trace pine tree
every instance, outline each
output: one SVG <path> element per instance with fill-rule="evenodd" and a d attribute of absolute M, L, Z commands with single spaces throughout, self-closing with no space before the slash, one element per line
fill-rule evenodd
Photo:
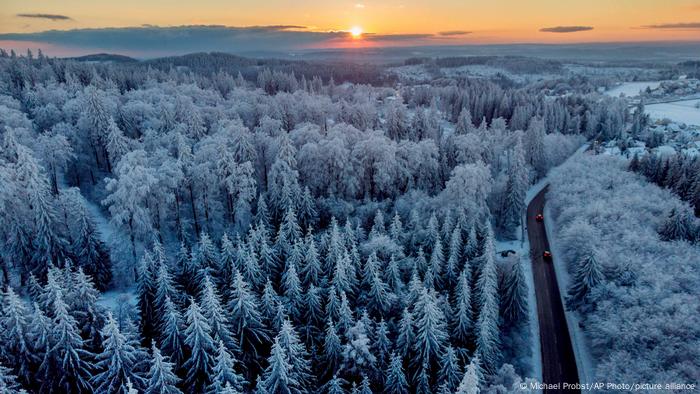
<path fill-rule="evenodd" d="M 53 303 L 53 326 L 51 342 L 52 346 L 48 351 L 39 369 L 42 383 L 42 391 L 51 392 L 89 393 L 93 392 L 93 388 L 89 381 L 93 367 L 90 361 L 94 355 L 84 350 L 84 342 L 80 336 L 76 320 L 69 314 L 61 292 L 59 290 Z"/>
<path fill-rule="evenodd" d="M 338 328 L 341 335 L 346 335 L 348 331 L 355 323 L 352 309 L 351 308 L 347 297 L 345 292 L 340 292 L 341 299 L 338 319 Z"/>
<path fill-rule="evenodd" d="M 449 252 L 444 274 L 445 284 L 445 288 L 450 289 L 454 288 L 457 281 L 459 273 L 462 268 L 462 250 L 463 246 L 462 235 L 462 229 L 457 225 L 452 232 L 450 237 Z"/>
<path fill-rule="evenodd" d="M 527 320 L 527 286 L 522 266 L 517 259 L 506 274 L 504 281 L 504 289 L 502 292 L 503 296 L 501 300 L 502 306 L 502 314 L 508 324 L 518 324 Z"/>
<path fill-rule="evenodd" d="M 145 343 L 154 337 L 157 321 L 154 312 L 156 288 L 155 281 L 155 263 L 150 253 L 146 252 L 141 261 L 137 283 L 137 293 L 138 305 L 140 316 L 140 331 Z"/>
<path fill-rule="evenodd" d="M 402 279 L 402 275 L 400 267 L 398 262 L 394 254 L 391 254 L 389 262 L 386 266 L 384 272 L 384 279 L 389 287 L 390 291 L 395 294 L 400 296 L 404 285 Z"/>
<path fill-rule="evenodd" d="M 33 364 L 37 361 L 30 346 L 31 346 L 28 323 L 27 319 L 28 315 L 27 309 L 22 300 L 16 295 L 10 286 L 4 294 L 0 317 L 0 326 L 3 330 L 2 341 L 0 348 L 8 363 L 8 365 L 14 369 L 22 380 L 28 383 L 32 381 L 31 372 Z"/>
<path fill-rule="evenodd" d="M 216 359 L 216 363 L 213 369 L 212 382 L 208 389 L 208 392 L 213 393 L 220 393 L 227 386 L 234 390 L 241 393 L 244 392 L 245 379 L 234 370 L 236 360 L 229 352 L 223 342 L 219 342 L 218 351 Z"/>
<path fill-rule="evenodd" d="M 306 343 L 308 344 L 318 338 L 318 334 L 322 331 L 322 327 L 324 319 L 324 316 L 321 304 L 321 289 L 312 284 L 308 288 L 304 297 L 304 323 L 306 334 Z"/>
<path fill-rule="evenodd" d="M 415 345 L 415 336 L 413 314 L 406 308 L 404 308 L 399 324 L 396 344 L 396 348 L 398 352 L 402 357 L 406 357 L 410 355 Z"/>
<path fill-rule="evenodd" d="M 294 243 L 301 238 L 301 229 L 298 224 L 295 212 L 291 207 L 286 212 L 286 213 L 278 231 L 275 248 L 278 255 L 281 256 L 288 256 L 291 252 Z"/>
<path fill-rule="evenodd" d="M 686 212 L 679 211 L 674 208 L 671 211 L 668 217 L 663 224 L 659 232 L 661 239 L 665 241 L 686 240 L 692 240 L 691 220 Z"/>
<path fill-rule="evenodd" d="M 443 311 L 439 308 L 435 294 L 432 290 L 423 289 L 420 297 L 414 308 L 416 316 L 416 328 L 415 349 L 420 358 L 415 362 L 430 365 L 437 362 L 442 354 L 444 346 L 448 338 L 446 330 L 446 323 Z"/>
<path fill-rule="evenodd" d="M 282 325 L 277 337 L 277 341 L 284 351 L 290 367 L 288 371 L 290 378 L 296 381 L 301 390 L 308 390 L 312 375 L 311 374 L 310 364 L 308 360 L 308 354 L 303 343 L 301 342 L 295 329 L 289 320 L 285 320 Z"/>
<path fill-rule="evenodd" d="M 249 290 L 248 286 L 240 272 L 235 272 L 233 283 L 231 284 L 228 307 L 230 314 L 231 327 L 235 338 L 238 338 L 244 357 L 242 361 L 246 364 L 251 361 L 246 355 L 252 356 L 257 353 L 256 350 L 261 345 L 268 340 L 268 336 L 267 331 L 263 323 L 259 305 L 256 295 Z"/>
<path fill-rule="evenodd" d="M 324 350 L 324 356 L 323 354 L 325 368 L 325 372 L 327 376 L 333 375 L 337 372 L 341 362 L 342 354 L 342 347 L 340 339 L 337 332 L 336 327 L 332 319 L 329 318 L 325 331 Z"/>
<path fill-rule="evenodd" d="M 299 216 L 301 224 L 306 227 L 314 225 L 316 220 L 317 214 L 314 199 L 308 187 L 309 186 L 305 186 L 303 193 L 299 202 Z"/>
<path fill-rule="evenodd" d="M 452 346 L 447 346 L 442 356 L 440 363 L 440 368 L 437 381 L 445 383 L 451 392 L 458 386 L 462 377 L 456 353 Z"/>
<path fill-rule="evenodd" d="M 238 256 L 235 248 L 232 242 L 225 232 L 221 239 L 221 249 L 219 255 L 218 270 L 218 274 L 214 277 L 219 287 L 223 288 L 231 282 L 234 269 Z"/>
<path fill-rule="evenodd" d="M 174 368 L 173 363 L 169 362 L 166 357 L 162 356 L 160 351 L 154 344 L 152 347 L 152 354 L 151 365 L 147 379 L 148 382 L 143 394 L 183 394 L 177 386 L 180 380 L 173 371 Z"/>
<path fill-rule="evenodd" d="M 307 286 L 311 284 L 317 285 L 322 272 L 321 261 L 320 263 L 318 252 L 311 228 L 308 229 L 305 244 L 304 265 L 301 273 L 303 282 Z"/>
<path fill-rule="evenodd" d="M 282 278 L 282 286 L 284 290 L 284 296 L 286 300 L 286 305 L 289 310 L 289 312 L 295 321 L 300 321 L 301 315 L 304 308 L 301 284 L 297 273 L 296 266 L 293 261 L 287 261 L 286 268 Z"/>
<path fill-rule="evenodd" d="M 461 347 L 466 347 L 472 337 L 473 321 L 470 281 L 470 267 L 465 267 L 460 277 L 457 288 L 455 304 L 456 310 L 455 323 L 453 331 L 453 337 Z"/>
<path fill-rule="evenodd" d="M 389 232 L 391 239 L 395 241 L 398 245 L 402 245 L 404 240 L 404 235 L 403 230 L 404 232 L 402 221 L 397 211 L 393 216 L 390 226 Z"/>
<path fill-rule="evenodd" d="M 479 316 L 476 323 L 476 352 L 482 364 L 481 365 L 484 370 L 490 373 L 496 371 L 500 357 L 499 344 L 500 346 L 499 313 L 497 294 L 494 292 L 484 291 L 482 288 L 481 306 Z"/>
<path fill-rule="evenodd" d="M 396 354 L 392 354 L 389 367 L 385 374 L 386 378 L 384 386 L 384 393 L 389 394 L 409 394 L 408 385 L 403 369 L 401 356 Z"/>
<path fill-rule="evenodd" d="M 260 311 L 264 321 L 269 325 L 273 320 L 277 311 L 277 306 L 280 302 L 280 298 L 274 288 L 270 279 L 268 278 L 264 287 L 263 292 L 261 298 L 260 307 Z"/>
<path fill-rule="evenodd" d="M 377 316 L 383 316 L 388 313 L 392 303 L 393 295 L 389 293 L 389 288 L 383 281 L 377 272 L 375 272 L 371 281 L 368 296 L 369 300 L 368 305 L 369 310 L 373 312 Z"/>
<path fill-rule="evenodd" d="M 166 296 L 164 303 L 162 322 L 160 329 L 160 345 L 163 353 L 167 356 L 177 369 L 181 367 L 185 357 L 184 348 L 184 338 L 182 317 L 177 308 L 172 302 L 169 297 Z"/>
<path fill-rule="evenodd" d="M 292 368 L 288 361 L 288 357 L 284 349 L 279 342 L 279 337 L 275 339 L 268 362 L 268 366 L 264 373 L 263 384 L 267 393 L 286 394 L 299 394 L 303 392 L 298 383 L 290 373 Z"/>
<path fill-rule="evenodd" d="M 0 393 L 5 394 L 17 394 L 26 393 L 25 391 L 20 389 L 19 383 L 17 381 L 17 376 L 13 375 L 11 369 L 4 366 L 0 363 Z"/>
<path fill-rule="evenodd" d="M 167 264 L 163 263 L 158 268 L 155 284 L 155 289 L 154 306 L 156 311 L 165 311 L 165 299 L 169 297 L 170 301 L 175 300 L 178 304 L 181 300 L 181 295 L 175 287 L 172 276 L 168 268 Z M 158 320 L 162 323 L 162 318 Z"/>
<path fill-rule="evenodd" d="M 430 262 L 430 269 L 434 277 L 434 289 L 442 289 L 442 273 L 444 262 L 444 257 L 442 243 L 438 235 L 435 241 L 432 251 Z"/>
<path fill-rule="evenodd" d="M 567 304 L 571 309 L 579 306 L 584 303 L 591 290 L 601 283 L 603 279 L 602 268 L 599 262 L 597 254 L 593 248 L 589 248 L 588 253 L 584 253 L 577 265 L 568 291 Z"/>
<path fill-rule="evenodd" d="M 481 382 L 480 383 L 479 365 L 479 361 L 478 357 L 474 357 L 470 362 L 457 389 L 456 394 L 479 394 Z"/>
<path fill-rule="evenodd" d="M 248 283 L 255 289 L 260 289 L 263 285 L 264 278 L 254 246 L 252 243 L 247 243 L 243 248 L 243 252 L 240 257 L 242 263 L 240 269 Z"/>
<path fill-rule="evenodd" d="M 190 356 L 182 367 L 188 372 L 185 381 L 185 385 L 190 392 L 203 392 L 205 388 L 209 385 L 214 362 L 215 347 L 211 334 L 211 329 L 195 300 L 191 298 L 189 307 L 186 314 L 187 327 L 185 331 L 185 343 L 189 348 L 191 352 Z"/>
<path fill-rule="evenodd" d="M 105 309 L 97 303 L 100 296 L 99 291 L 94 287 L 91 278 L 84 273 L 80 266 L 77 271 L 73 276 L 73 288 L 69 295 L 70 297 L 70 307 L 81 329 L 81 333 L 84 338 L 88 338 L 85 344 L 86 349 L 92 352 L 97 352 L 101 347 L 102 338 L 101 331 L 105 323 L 106 318 Z"/>
<path fill-rule="evenodd" d="M 376 333 L 374 342 L 373 347 L 373 352 L 376 356 L 379 363 L 380 367 L 384 368 L 387 364 L 392 350 L 392 343 L 389 337 L 389 328 L 383 317 L 376 328 Z"/>
<path fill-rule="evenodd" d="M 336 375 L 334 375 L 332 379 L 325 384 L 324 389 L 324 393 L 329 394 L 344 394 L 347 392 L 344 388 L 348 383 L 346 380 L 341 378 Z"/>
<path fill-rule="evenodd" d="M 93 376 L 92 382 L 98 392 L 111 393 L 128 393 L 127 386 L 127 381 L 131 382 L 135 388 L 144 388 L 146 384 L 145 380 L 141 375 L 140 364 L 143 360 L 138 359 L 137 351 L 127 339 L 120 331 L 110 312 L 107 318 L 107 323 L 102 331 L 103 341 L 103 351 L 97 355 L 95 366 L 99 372 Z"/>
<path fill-rule="evenodd" d="M 76 220 L 79 226 L 78 235 L 73 241 L 72 246 L 72 250 L 78 265 L 84 269 L 87 274 L 93 277 L 99 290 L 105 290 L 110 284 L 112 277 L 110 256 L 105 245 L 102 241 L 93 221 L 84 205 L 82 198 L 79 204 L 75 204 L 72 208 L 77 217 Z"/>
<path fill-rule="evenodd" d="M 238 351 L 238 346 L 233 335 L 230 330 L 227 315 L 222 305 L 216 288 L 208 276 L 205 276 L 202 293 L 200 297 L 200 302 L 203 315 L 210 327 L 210 335 L 215 343 L 222 341 L 230 351 Z"/>
<path fill-rule="evenodd" d="M 372 391 L 370 387 L 370 383 L 368 378 L 367 375 L 362 374 L 362 378 L 360 386 L 359 393 L 360 394 L 372 394 Z"/>

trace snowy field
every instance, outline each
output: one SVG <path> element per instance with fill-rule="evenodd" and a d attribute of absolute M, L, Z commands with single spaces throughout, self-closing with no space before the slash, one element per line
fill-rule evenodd
<path fill-rule="evenodd" d="M 633 97 L 639 95 L 639 92 L 648 88 L 653 89 L 657 88 L 660 85 L 661 81 L 647 81 L 645 82 L 626 82 L 619 85 L 605 92 L 608 95 L 614 97 L 618 97 L 621 95 L 628 97 Z"/>
<path fill-rule="evenodd" d="M 696 107 L 700 103 L 700 99 L 694 99 L 668 103 L 654 104 L 646 105 L 645 109 L 652 119 L 662 119 L 667 118 L 673 121 L 694 125 L 700 125 L 700 108 Z"/>

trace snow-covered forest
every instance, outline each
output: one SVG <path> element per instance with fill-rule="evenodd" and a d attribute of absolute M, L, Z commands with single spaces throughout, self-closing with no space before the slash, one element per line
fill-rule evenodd
<path fill-rule="evenodd" d="M 556 236 L 571 279 L 568 285 L 567 306 L 582 316 L 582 327 L 588 338 L 597 364 L 593 372 L 597 381 L 646 381 L 697 382 L 700 378 L 700 359 L 697 354 L 700 344 L 700 316 L 697 309 L 700 296 L 700 245 L 697 241 L 700 234 L 700 220 L 694 217 L 692 209 L 669 190 L 664 190 L 627 171 L 628 164 L 637 165 L 614 157 L 582 155 L 555 170 L 551 177 L 550 208 L 557 227 Z M 693 183 L 696 191 L 700 190 L 700 171 L 695 170 Z M 644 168 L 653 168 L 654 156 L 649 155 Z M 697 165 L 696 161 L 686 163 L 691 168 Z M 667 169 L 667 174 L 683 175 Z M 669 182 L 671 188 L 677 182 Z"/>
<path fill-rule="evenodd" d="M 401 84 L 376 67 L 256 61 L 228 63 L 210 55 L 121 64 L 64 60 L 0 52 L 0 255 L 2 294 L 0 313 L 0 386 L 11 392 L 190 393 L 372 393 L 503 393 L 518 390 L 518 383 L 532 376 L 521 341 L 529 334 L 526 280 L 521 263 L 507 264 L 497 259 L 496 241 L 518 239 L 528 189 L 590 138 L 613 139 L 634 124 L 626 101 L 595 93 L 581 77 L 550 82 L 565 94 L 552 93 L 542 85 L 485 78 L 438 77 L 429 83 Z M 616 166 L 600 160 L 592 171 L 583 164 L 557 172 L 557 221 L 575 237 L 584 237 L 601 251 L 593 291 L 573 297 L 587 314 L 597 347 L 609 349 L 603 373 L 623 377 L 671 373 L 697 381 L 691 354 L 677 351 L 697 343 L 697 314 L 684 299 L 697 296 L 697 269 L 689 266 L 698 249 L 682 241 L 667 244 L 657 239 L 656 229 L 627 238 L 614 231 L 650 230 L 674 200 L 641 180 Z M 619 332 L 640 310 L 634 302 L 646 302 L 668 314 L 683 314 L 686 319 L 640 319 L 639 338 Z M 585 212 L 565 213 L 564 208 L 610 213 L 615 230 L 604 223 L 579 223 Z M 590 182 L 630 191 L 613 199 Z M 639 253 L 640 265 L 616 265 L 629 252 Z M 576 201 L 564 202 L 573 187 L 600 194 L 576 194 Z M 657 348 L 661 370 L 641 348 Z M 631 355 L 641 362 L 621 361 Z"/>

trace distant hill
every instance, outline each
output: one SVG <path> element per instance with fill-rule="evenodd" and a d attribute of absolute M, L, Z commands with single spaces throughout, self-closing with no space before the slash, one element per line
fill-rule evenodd
<path fill-rule="evenodd" d="M 84 62 L 104 62 L 123 63 L 127 63 L 138 62 L 138 60 L 127 56 L 115 54 L 101 53 L 96 54 L 92 54 L 78 57 L 69 58 L 73 60 Z"/>

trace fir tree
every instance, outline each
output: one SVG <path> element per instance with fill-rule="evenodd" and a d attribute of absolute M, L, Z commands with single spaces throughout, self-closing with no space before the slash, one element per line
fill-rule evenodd
<path fill-rule="evenodd" d="M 416 322 L 416 334 L 414 347 L 420 358 L 416 361 L 427 365 L 436 364 L 442 354 L 444 346 L 448 338 L 446 330 L 446 323 L 443 311 L 439 308 L 435 294 L 432 290 L 423 289 L 420 298 L 415 306 Z"/>
<path fill-rule="evenodd" d="M 506 275 L 504 279 L 504 286 L 503 297 L 501 298 L 502 308 L 502 314 L 508 324 L 518 324 L 527 320 L 527 287 L 523 270 L 519 261 L 515 261 Z"/>
<path fill-rule="evenodd" d="M 252 361 L 244 356 L 249 354 L 249 357 L 255 357 L 258 347 L 268 340 L 268 336 L 267 331 L 263 323 L 259 305 L 256 295 L 249 290 L 248 286 L 240 272 L 236 272 L 230 289 L 229 304 L 230 320 L 233 333 L 239 344 L 243 352 L 244 358 L 243 362 L 246 363 Z"/>
<path fill-rule="evenodd" d="M 169 297 L 166 296 L 164 303 L 162 323 L 160 329 L 160 344 L 163 353 L 167 356 L 177 369 L 183 364 L 185 355 L 184 350 L 184 336 L 183 329 L 184 325 L 182 317 L 177 308 L 172 302 Z"/>
<path fill-rule="evenodd" d="M 94 389 L 89 381 L 93 367 L 90 361 L 94 356 L 84 349 L 84 342 L 80 336 L 76 320 L 68 313 L 67 306 L 63 301 L 62 293 L 59 291 L 53 304 L 54 323 L 51 338 L 52 347 L 47 352 L 39 369 L 42 383 L 42 390 L 48 392 L 92 393 Z"/>
<path fill-rule="evenodd" d="M 185 385 L 190 392 L 203 392 L 206 387 L 210 384 L 211 374 L 213 369 L 215 349 L 214 343 L 211 334 L 211 329 L 195 300 L 191 298 L 189 307 L 186 314 L 187 327 L 185 331 L 185 344 L 189 347 L 191 354 L 182 367 L 188 372 L 185 381 Z"/>
<path fill-rule="evenodd" d="M 415 336 L 413 314 L 406 308 L 404 308 L 401 319 L 399 320 L 398 333 L 396 344 L 396 348 L 398 352 L 402 357 L 406 357 L 410 355 L 415 345 Z"/>
<path fill-rule="evenodd" d="M 203 315 L 210 327 L 210 335 L 215 343 L 222 341 L 230 351 L 238 351 L 238 346 L 233 335 L 230 330 L 227 315 L 221 304 L 217 289 L 208 276 L 206 276 L 204 282 L 202 293 L 200 297 L 200 302 Z"/>
<path fill-rule="evenodd" d="M 31 345 L 27 318 L 28 314 L 27 309 L 22 300 L 16 295 L 11 287 L 8 287 L 3 297 L 0 318 L 0 326 L 3 330 L 2 341 L 0 348 L 8 363 L 26 383 L 30 383 L 32 380 L 31 374 L 33 365 L 36 361 Z"/>
<path fill-rule="evenodd" d="M 480 383 L 479 365 L 479 361 L 478 357 L 474 357 L 471 361 L 467 367 L 462 379 L 457 389 L 456 394 L 479 394 L 481 382 Z"/>
<path fill-rule="evenodd" d="M 445 383 L 451 392 L 458 386 L 462 377 L 456 353 L 452 346 L 447 346 L 442 356 L 440 363 L 440 368 L 437 381 Z"/>
<path fill-rule="evenodd" d="M 295 329 L 289 320 L 285 320 L 282 325 L 277 337 L 277 341 L 284 351 L 290 367 L 288 371 L 290 378 L 296 382 L 301 390 L 307 390 L 311 379 L 311 373 L 310 364 L 308 360 L 308 354 Z"/>
<path fill-rule="evenodd" d="M 335 326 L 332 319 L 329 318 L 325 332 L 325 338 L 323 347 L 324 351 L 323 359 L 324 359 L 325 372 L 327 376 L 333 375 L 337 372 L 341 362 L 342 356 L 342 345 Z"/>
<path fill-rule="evenodd" d="M 241 393 L 244 391 L 245 379 L 234 370 L 235 364 L 235 358 L 231 355 L 222 341 L 219 341 L 218 351 L 215 364 L 213 369 L 212 382 L 208 389 L 209 393 L 220 393 L 227 386 L 234 390 Z"/>
<path fill-rule="evenodd" d="M 384 386 L 384 393 L 389 394 L 409 394 L 408 385 L 403 369 L 401 356 L 392 353 L 391 362 L 385 374 L 386 378 Z"/>
<path fill-rule="evenodd" d="M 291 373 L 291 366 L 288 361 L 288 357 L 284 349 L 279 342 L 279 337 L 275 339 L 268 362 L 268 366 L 264 373 L 263 384 L 267 393 L 290 394 L 297 394 L 303 392 L 299 386 L 299 382 L 295 380 Z"/>
<path fill-rule="evenodd" d="M 12 373 L 11 369 L 4 366 L 0 363 L 0 393 L 5 394 L 18 394 L 25 393 L 25 391 L 20 389 L 19 383 L 17 381 L 17 377 Z"/>
<path fill-rule="evenodd" d="M 584 303 L 591 290 L 601 283 L 603 279 L 602 268 L 599 262 L 597 254 L 593 248 L 589 248 L 588 252 L 583 254 L 577 265 L 568 291 L 567 304 L 571 309 L 579 306 Z"/>
<path fill-rule="evenodd" d="M 95 374 L 92 380 L 94 387 L 98 392 L 111 393 L 119 393 L 128 394 L 127 381 L 131 382 L 135 388 L 144 388 L 146 383 L 143 377 L 141 376 L 140 365 L 143 361 L 138 359 L 139 355 L 134 347 L 120 331 L 110 312 L 107 318 L 107 322 L 102 332 L 103 340 L 103 351 L 97 355 L 95 366 L 99 372 Z"/>
<path fill-rule="evenodd" d="M 166 357 L 163 356 L 157 347 L 153 344 L 152 349 L 152 354 L 151 365 L 147 379 L 148 382 L 143 394 L 183 394 L 177 386 L 179 379 L 173 371 L 174 367 L 172 363 L 168 361 Z"/>

